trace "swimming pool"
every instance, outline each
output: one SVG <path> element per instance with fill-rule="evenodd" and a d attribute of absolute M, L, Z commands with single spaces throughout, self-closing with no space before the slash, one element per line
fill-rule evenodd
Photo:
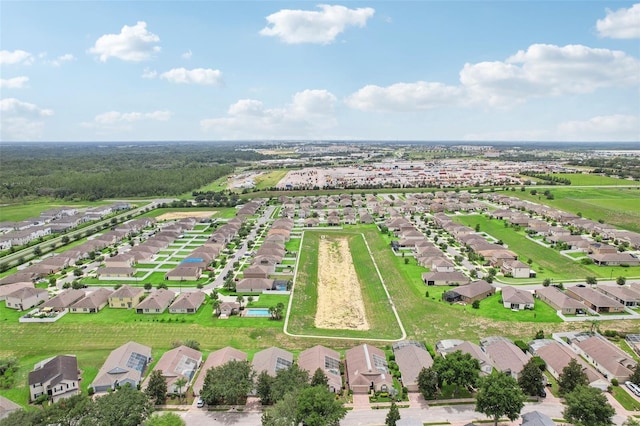
<path fill-rule="evenodd" d="M 245 311 L 244 316 L 249 317 L 270 317 L 269 309 L 267 308 L 246 308 Z"/>

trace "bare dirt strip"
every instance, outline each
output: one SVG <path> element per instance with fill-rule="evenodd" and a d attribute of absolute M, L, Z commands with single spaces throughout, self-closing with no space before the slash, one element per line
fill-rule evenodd
<path fill-rule="evenodd" d="M 347 238 L 322 238 L 319 245 L 318 262 L 318 302 L 315 320 L 315 326 L 319 328 L 334 329 L 363 330 L 369 330 L 361 288 L 349 249 L 349 243 Z"/>
<path fill-rule="evenodd" d="M 157 221 L 164 221 L 180 219 L 189 218 L 194 218 L 198 219 L 203 218 L 207 218 L 211 217 L 217 213 L 217 211 L 194 211 L 192 212 L 173 212 L 165 213 L 157 217 Z"/>

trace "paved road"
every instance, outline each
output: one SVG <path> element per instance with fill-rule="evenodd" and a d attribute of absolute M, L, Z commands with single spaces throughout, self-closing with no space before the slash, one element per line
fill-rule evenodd
<path fill-rule="evenodd" d="M 483 414 L 475 412 L 473 405 L 454 405 L 423 408 L 404 408 L 400 409 L 401 418 L 414 418 L 424 423 L 448 422 L 454 425 L 463 425 L 475 420 L 484 420 L 488 418 Z M 227 425 L 242 426 L 256 426 L 261 424 L 261 412 L 257 411 L 245 412 L 210 412 L 203 409 L 193 409 L 181 414 L 188 426 L 198 426 L 202 425 L 223 426 Z M 348 412 L 346 417 L 339 423 L 344 426 L 384 425 L 388 409 L 372 410 L 368 409 L 362 410 L 355 409 Z M 538 403 L 527 403 L 522 412 L 525 413 L 537 410 L 554 419 L 561 418 L 564 407 L 557 401 L 545 401 Z M 616 409 L 617 413 L 613 420 L 616 425 L 621 425 L 629 413 L 623 412 L 618 405 Z M 520 420 L 516 420 L 513 424 L 520 424 Z"/>

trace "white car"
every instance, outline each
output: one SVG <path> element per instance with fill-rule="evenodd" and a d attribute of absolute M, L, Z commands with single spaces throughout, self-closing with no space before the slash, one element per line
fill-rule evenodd
<path fill-rule="evenodd" d="M 200 396 L 197 401 L 197 407 L 200 408 L 204 407 L 205 403 L 203 399 Z"/>

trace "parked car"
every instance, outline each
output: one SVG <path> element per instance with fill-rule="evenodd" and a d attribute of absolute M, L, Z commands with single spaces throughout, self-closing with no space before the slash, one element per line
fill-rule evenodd
<path fill-rule="evenodd" d="M 200 408 L 204 407 L 205 404 L 203 399 L 200 396 L 197 401 L 197 404 L 196 404 L 198 408 Z"/>

